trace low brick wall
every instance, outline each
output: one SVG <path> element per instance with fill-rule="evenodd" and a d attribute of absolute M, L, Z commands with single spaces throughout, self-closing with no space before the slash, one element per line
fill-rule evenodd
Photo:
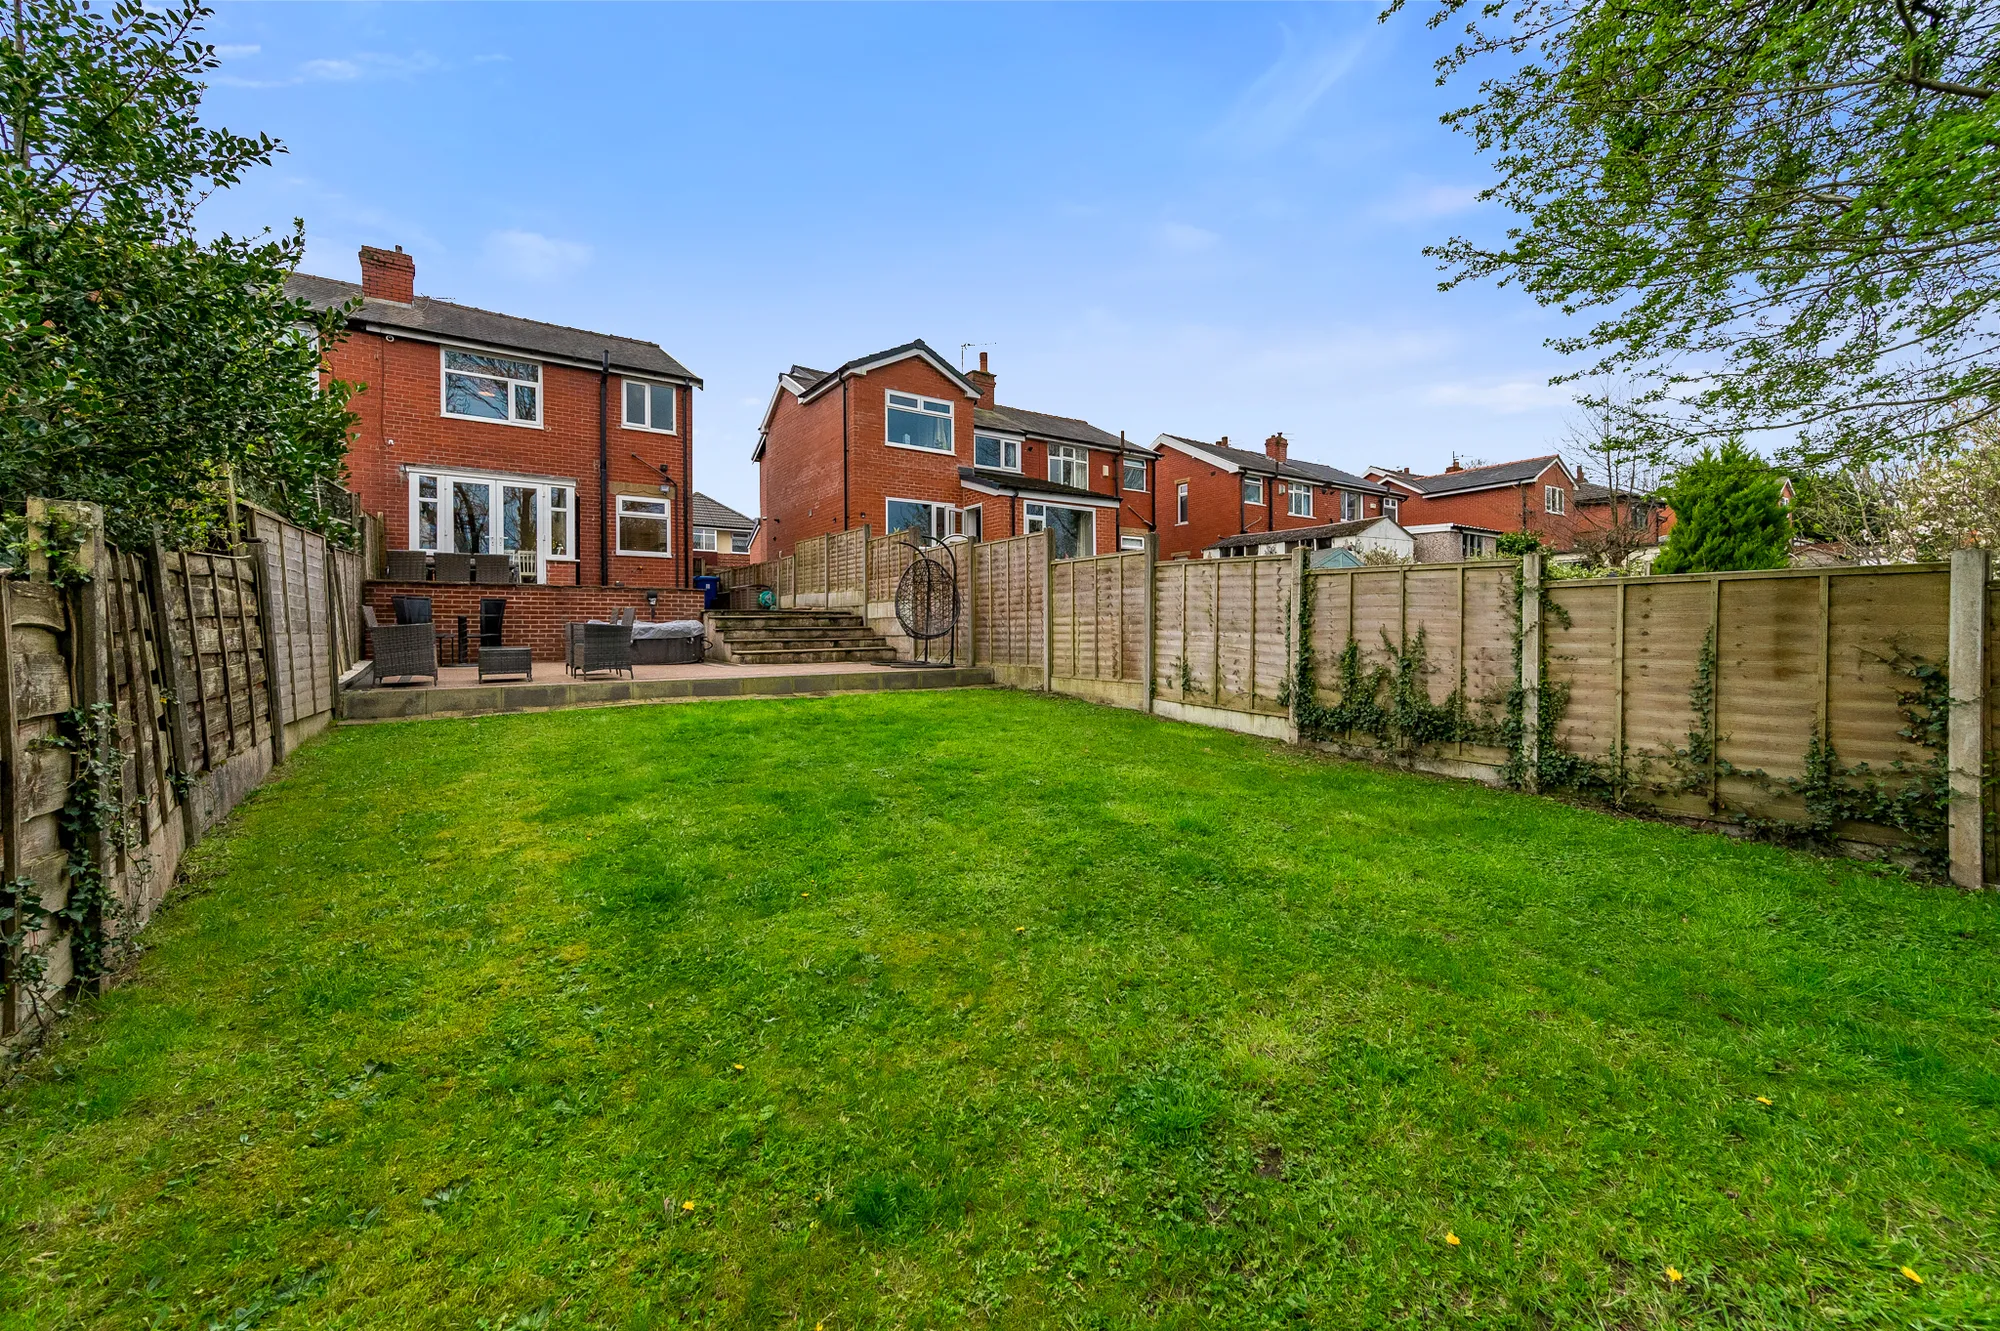
<path fill-rule="evenodd" d="M 562 661 L 564 625 L 570 622 L 611 618 L 619 609 L 634 608 L 642 620 L 701 619 L 704 599 L 699 589 L 657 588 L 657 605 L 649 609 L 646 588 L 567 587 L 533 584 L 498 586 L 467 584 L 368 582 L 364 594 L 381 624 L 394 623 L 392 597 L 400 595 L 429 596 L 433 603 L 433 618 L 439 629 L 455 635 L 457 616 L 467 616 L 468 659 L 477 660 L 479 602 L 486 597 L 501 597 L 508 603 L 502 627 L 505 645 L 531 647 L 535 660 Z"/>

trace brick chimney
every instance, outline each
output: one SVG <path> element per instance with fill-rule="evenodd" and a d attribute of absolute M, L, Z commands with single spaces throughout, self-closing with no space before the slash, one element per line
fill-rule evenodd
<path fill-rule="evenodd" d="M 1268 437 L 1264 445 L 1267 455 L 1276 462 L 1282 465 L 1287 461 L 1288 441 L 1281 431 Z"/>
<path fill-rule="evenodd" d="M 981 408 L 994 409 L 996 377 L 988 368 L 988 353 L 983 351 L 979 355 L 979 365 L 977 370 L 966 372 L 965 377 L 980 391 L 980 397 L 977 405 Z"/>
<path fill-rule="evenodd" d="M 368 298 L 410 305 L 414 300 L 414 262 L 412 257 L 404 253 L 400 245 L 392 251 L 364 245 L 359 252 L 363 295 Z"/>
<path fill-rule="evenodd" d="M 1457 473 L 1464 469 L 1458 459 L 1454 454 L 1452 461 L 1445 470 L 1445 474 Z"/>
<path fill-rule="evenodd" d="M 1223 435 L 1217 442 L 1217 446 L 1223 448 L 1229 448 L 1229 436 Z"/>

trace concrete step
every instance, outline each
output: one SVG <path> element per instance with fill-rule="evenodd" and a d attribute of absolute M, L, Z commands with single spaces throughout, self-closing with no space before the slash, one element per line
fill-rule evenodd
<path fill-rule="evenodd" d="M 707 616 L 708 625 L 713 632 L 726 633 L 743 629 L 810 627 L 829 627 L 865 629 L 864 620 L 858 614 L 837 612 L 710 612 Z"/>
<path fill-rule="evenodd" d="M 879 646 L 857 646 L 794 648 L 789 649 L 756 647 L 731 650 L 729 660 L 750 664 L 793 663 L 820 663 L 849 661 L 886 662 L 896 659 L 895 649 L 884 644 Z"/>
<path fill-rule="evenodd" d="M 824 634 L 786 633 L 771 632 L 751 635 L 731 634 L 724 640 L 732 651 L 751 649 L 812 649 L 842 647 L 870 647 L 883 645 L 883 639 L 878 635 L 870 633 L 831 632 Z"/>

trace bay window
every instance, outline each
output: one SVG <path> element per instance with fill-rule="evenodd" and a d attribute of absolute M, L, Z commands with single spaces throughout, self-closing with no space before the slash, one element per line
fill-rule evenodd
<path fill-rule="evenodd" d="M 443 414 L 448 417 L 505 423 L 540 428 L 540 365 L 530 361 L 445 347 L 441 349 L 443 364 Z"/>

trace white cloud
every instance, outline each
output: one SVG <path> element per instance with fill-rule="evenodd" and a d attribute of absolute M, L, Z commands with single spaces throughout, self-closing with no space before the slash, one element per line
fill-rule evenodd
<path fill-rule="evenodd" d="M 589 245 L 547 237 L 535 232 L 511 229 L 491 233 L 486 241 L 484 254 L 487 262 L 512 276 L 532 281 L 549 281 L 570 275 L 589 263 L 592 253 Z"/>
<path fill-rule="evenodd" d="M 396 55 L 381 53 L 362 53 L 343 58 L 327 57 L 313 59 L 300 63 L 289 76 L 267 79 L 249 79 L 226 75 L 218 77 L 217 82 L 231 86 L 256 89 L 264 89 L 295 86 L 307 83 L 341 83 L 367 80 L 408 78 L 441 68 L 441 61 L 426 53 L 418 52 L 410 55 Z"/>
<path fill-rule="evenodd" d="M 1431 385 L 1425 394 L 1432 403 L 1448 406 L 1470 406 L 1505 415 L 1523 413 L 1571 404 L 1570 391 L 1549 384 L 1544 380 L 1516 379 L 1486 383 L 1450 382 Z"/>
<path fill-rule="evenodd" d="M 1155 240 L 1160 249 L 1171 254 L 1186 256 L 1207 252 L 1215 248 L 1221 240 L 1217 233 L 1187 223 L 1165 222 L 1156 229 Z"/>
<path fill-rule="evenodd" d="M 215 46 L 214 52 L 217 57 L 224 59 L 234 59 L 257 55 L 261 50 L 261 46 L 257 44 L 224 44 Z"/>
<path fill-rule="evenodd" d="M 1247 154 L 1264 153 L 1280 145 L 1301 125 L 1322 97 L 1352 69 L 1366 45 L 1366 36 L 1332 44 L 1308 44 L 1285 29 L 1285 47 L 1278 60 L 1247 88 L 1230 111 L 1205 137 L 1209 143 Z"/>

